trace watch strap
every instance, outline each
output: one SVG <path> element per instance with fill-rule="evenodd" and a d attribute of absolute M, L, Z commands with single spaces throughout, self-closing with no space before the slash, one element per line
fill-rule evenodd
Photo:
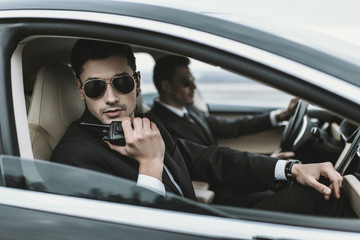
<path fill-rule="evenodd" d="M 288 160 L 285 166 L 285 175 L 287 180 L 290 181 L 295 181 L 296 179 L 296 178 L 291 172 L 292 168 L 294 164 L 301 164 L 301 161 L 294 159 L 290 159 L 292 160 Z"/>

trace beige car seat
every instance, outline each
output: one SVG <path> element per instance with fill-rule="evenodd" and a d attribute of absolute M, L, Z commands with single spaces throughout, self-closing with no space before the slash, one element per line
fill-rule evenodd
<path fill-rule="evenodd" d="M 28 118 L 29 128 L 34 158 L 45 160 L 49 160 L 53 150 L 65 132 L 71 122 L 79 118 L 83 112 L 84 108 L 84 103 L 81 99 L 77 91 L 75 80 L 76 79 L 70 67 L 66 65 L 52 65 L 48 66 L 45 66 L 40 69 L 36 77 L 32 97 L 30 102 Z"/>

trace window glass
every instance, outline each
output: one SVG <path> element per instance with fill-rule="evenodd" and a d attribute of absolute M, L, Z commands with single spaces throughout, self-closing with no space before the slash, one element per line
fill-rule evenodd
<path fill-rule="evenodd" d="M 0 156 L 0 169 L 1 167 L 0 185 L 6 187 L 65 195 L 113 202 L 157 208 L 177 211 L 188 212 L 210 215 L 218 215 L 225 216 L 227 215 L 208 206 L 200 204 L 191 200 L 169 193 L 164 197 L 144 188 L 137 187 L 135 182 L 125 179 L 93 171 L 65 165 L 39 160 L 32 160 L 9 156 Z"/>
<path fill-rule="evenodd" d="M 211 105 L 218 105 L 216 104 L 225 105 L 246 106 L 253 107 L 266 107 L 273 108 L 286 107 L 291 97 L 291 96 L 273 88 L 269 87 L 245 77 L 205 63 L 192 59 L 189 67 L 196 80 L 197 87 L 206 102 Z"/>
<path fill-rule="evenodd" d="M 154 84 L 153 83 L 153 69 L 155 65 L 155 61 L 153 57 L 150 54 L 142 52 L 138 52 L 134 54 L 136 59 L 137 68 L 138 69 L 136 70 L 141 72 L 141 92 L 143 99 L 144 102 L 150 106 L 153 102 L 153 100 L 157 95 L 157 91 Z"/>
<path fill-rule="evenodd" d="M 191 58 L 191 61 L 189 67 L 196 80 L 197 88 L 207 104 L 211 105 L 256 107 L 265 108 L 286 108 L 292 96 L 240 75 L 230 72 L 219 67 L 213 66 Z M 141 70 L 142 82 L 141 86 L 142 90 L 143 101 L 147 104 L 151 106 L 154 98 L 158 95 L 152 79 L 155 62 L 151 55 L 145 53 L 135 53 L 139 72 Z"/>

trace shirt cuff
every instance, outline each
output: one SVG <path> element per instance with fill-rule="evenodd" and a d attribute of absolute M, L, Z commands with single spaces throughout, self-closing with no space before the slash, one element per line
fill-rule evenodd
<path fill-rule="evenodd" d="M 159 194 L 163 196 L 165 196 L 165 189 L 164 185 L 161 181 L 156 178 L 149 176 L 141 174 L 139 174 L 138 177 L 137 182 L 137 186 L 145 188 Z"/>
<path fill-rule="evenodd" d="M 275 167 L 274 176 L 276 180 L 286 180 L 285 170 L 285 166 L 287 162 L 286 160 L 278 160 Z"/>
<path fill-rule="evenodd" d="M 276 127 L 279 126 L 280 126 L 280 122 L 277 122 L 276 117 L 276 115 L 280 113 L 282 110 L 280 109 L 276 110 L 274 110 L 270 112 L 270 119 L 272 126 Z"/>

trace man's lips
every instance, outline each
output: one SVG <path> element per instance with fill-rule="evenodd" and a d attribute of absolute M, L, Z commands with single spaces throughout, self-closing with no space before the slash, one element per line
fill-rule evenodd
<path fill-rule="evenodd" d="M 104 110 L 104 115 L 111 118 L 112 117 L 116 117 L 120 115 L 121 111 L 124 111 L 121 109 L 109 109 L 105 111 Z"/>

